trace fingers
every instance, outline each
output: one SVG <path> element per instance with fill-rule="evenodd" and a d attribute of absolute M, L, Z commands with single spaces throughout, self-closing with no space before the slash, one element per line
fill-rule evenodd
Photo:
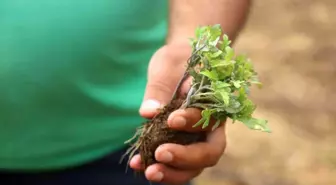
<path fill-rule="evenodd" d="M 209 134 L 208 137 L 207 142 L 202 142 L 184 146 L 182 145 L 168 143 L 163 145 L 159 146 L 155 152 L 155 157 L 158 162 L 172 166 L 181 169 L 198 169 L 210 167 L 215 165 L 218 161 L 224 152 L 226 146 L 225 125 L 223 125 L 214 131 Z M 130 162 L 131 169 L 139 170 L 143 170 L 143 166 L 141 164 L 141 160 L 140 155 L 135 155 Z"/>
<path fill-rule="evenodd" d="M 132 169 L 137 170 L 143 170 L 144 168 L 141 163 L 141 157 L 138 153 L 137 155 L 133 156 L 129 164 Z"/>
<path fill-rule="evenodd" d="M 148 94 L 149 93 L 150 95 L 146 95 L 140 109 L 140 115 L 144 117 L 145 118 L 151 118 L 156 115 L 159 111 L 161 109 L 170 101 L 175 91 L 175 89 L 173 90 L 169 88 L 162 83 L 158 85 L 157 85 L 149 83 L 147 85 L 146 93 Z M 192 78 L 188 77 L 181 87 L 181 92 L 179 93 L 187 93 L 190 88 L 191 79 Z M 154 98 L 150 99 L 149 97 L 164 97 L 162 98 Z"/>
<path fill-rule="evenodd" d="M 181 184 L 185 183 L 189 180 L 197 176 L 201 173 L 202 169 L 196 169 L 186 170 L 176 169 L 171 167 L 165 166 L 167 165 L 157 163 L 148 167 L 145 171 L 145 175 L 148 180 L 151 181 L 156 182 L 160 182 L 172 184 Z M 140 155 L 135 155 L 130 162 L 130 164 L 131 168 L 137 171 L 144 170 L 143 166 L 141 166 L 141 160 Z"/>
<path fill-rule="evenodd" d="M 191 179 L 199 175 L 202 171 L 203 170 L 181 170 L 169 167 L 162 164 L 156 164 L 149 166 L 145 171 L 145 175 L 146 177 L 149 181 L 158 182 L 169 184 L 174 184 L 178 185 L 186 183 Z"/>
<path fill-rule="evenodd" d="M 175 90 L 176 86 L 182 77 L 185 71 L 185 67 L 186 61 L 188 57 L 188 52 L 181 54 L 174 49 L 169 46 L 165 46 L 156 52 L 153 56 L 150 62 L 148 70 L 148 79 L 144 96 L 143 103 L 140 109 L 140 115 L 146 118 L 150 118 L 154 116 L 159 108 L 165 105 L 170 101 Z"/>
<path fill-rule="evenodd" d="M 185 146 L 176 144 L 164 144 L 158 147 L 155 153 L 156 160 L 160 162 L 180 169 L 197 169 L 210 167 L 215 165 L 218 161 L 222 155 L 226 146 L 226 142 L 224 125 L 223 125 L 217 129 L 209 134 L 207 142 L 203 142 L 189 145 Z"/>
<path fill-rule="evenodd" d="M 212 131 L 212 127 L 216 124 L 216 120 L 211 120 L 209 125 L 205 128 L 203 130 L 202 126 L 192 127 L 202 118 L 201 115 L 201 110 L 194 108 L 188 108 L 186 109 L 182 109 L 174 111 L 169 117 L 168 120 L 168 124 L 170 128 L 178 130 L 183 130 L 192 132 L 207 131 Z M 223 125 L 224 123 L 223 121 L 219 126 Z"/>
<path fill-rule="evenodd" d="M 170 144 L 170 143 L 159 146 L 155 152 L 155 158 L 159 162 L 155 164 L 148 167 L 145 171 L 146 178 L 151 181 L 157 182 L 161 182 L 173 184 L 180 184 L 184 183 L 189 180 L 201 173 L 201 169 L 204 169 L 216 165 L 218 161 L 224 152 L 226 146 L 225 129 L 225 124 L 208 134 L 207 142 L 197 143 L 185 146 L 176 144 Z M 140 155 L 135 155 L 130 162 L 130 167 L 137 171 L 141 171 L 145 169 L 141 164 L 141 159 Z"/>

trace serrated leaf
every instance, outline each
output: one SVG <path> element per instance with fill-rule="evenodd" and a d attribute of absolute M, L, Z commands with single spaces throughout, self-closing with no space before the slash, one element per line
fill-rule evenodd
<path fill-rule="evenodd" d="M 230 46 L 231 42 L 229 39 L 229 38 L 225 33 L 222 38 L 223 39 L 220 43 L 219 47 L 221 50 L 225 50 L 226 47 Z"/>
<path fill-rule="evenodd" d="M 228 60 L 216 60 L 212 63 L 214 63 L 213 67 L 216 68 L 214 67 L 219 67 L 232 66 L 236 63 L 235 62 L 234 60 L 226 61 Z"/>
<path fill-rule="evenodd" d="M 219 40 L 222 33 L 222 30 L 220 25 L 218 24 L 213 25 L 210 29 L 210 41 Z"/>
<path fill-rule="evenodd" d="M 211 41 L 209 41 L 209 45 L 214 46 L 216 46 L 218 43 L 220 38 L 218 36 L 215 40 Z"/>
<path fill-rule="evenodd" d="M 211 79 L 212 80 L 218 80 L 218 73 L 217 75 L 216 71 L 213 71 L 206 70 L 202 71 L 199 73 Z"/>
<path fill-rule="evenodd" d="M 205 27 L 197 27 L 195 31 L 196 38 L 199 40 L 200 38 L 201 40 L 201 38 L 204 34 L 204 33 L 207 28 Z"/>
<path fill-rule="evenodd" d="M 231 44 L 231 40 L 230 42 L 228 35 L 224 34 L 223 37 L 223 43 L 224 43 L 226 47 L 230 45 Z"/>
<path fill-rule="evenodd" d="M 212 88 L 216 91 L 217 90 L 225 89 L 226 87 L 230 87 L 231 85 L 225 82 L 219 81 L 215 81 L 211 84 Z"/>
<path fill-rule="evenodd" d="M 219 56 L 224 52 L 220 50 L 219 50 L 215 52 L 210 54 L 210 57 L 213 58 L 217 58 Z"/>
<path fill-rule="evenodd" d="M 232 60 L 234 56 L 234 52 L 232 48 L 228 46 L 225 48 L 226 55 L 225 56 L 225 60 L 228 61 Z"/>

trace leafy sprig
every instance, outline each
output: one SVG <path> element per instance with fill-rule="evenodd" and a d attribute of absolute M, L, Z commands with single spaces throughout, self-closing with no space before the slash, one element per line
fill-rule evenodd
<path fill-rule="evenodd" d="M 196 31 L 196 38 L 191 40 L 191 45 L 193 50 L 193 54 L 189 61 L 188 68 L 186 73 L 193 78 L 192 86 L 182 107 L 194 107 L 202 109 L 202 119 L 193 127 L 201 126 L 204 128 L 209 126 L 211 118 L 215 118 L 216 122 L 212 129 L 217 128 L 223 120 L 230 118 L 234 121 L 238 121 L 243 122 L 248 128 L 267 132 L 271 132 L 267 124 L 267 120 L 254 118 L 252 115 L 257 106 L 248 98 L 251 84 L 257 84 L 260 88 L 262 84 L 258 81 L 257 73 L 254 69 L 250 60 L 243 55 L 236 55 L 234 51 L 230 46 L 231 42 L 227 35 L 223 34 L 220 25 L 198 27 Z"/>

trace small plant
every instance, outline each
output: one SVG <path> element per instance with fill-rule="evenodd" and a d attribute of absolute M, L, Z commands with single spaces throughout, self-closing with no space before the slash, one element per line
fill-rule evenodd
<path fill-rule="evenodd" d="M 185 74 L 178 85 L 170 103 L 163 108 L 160 113 L 139 128 L 133 138 L 125 143 L 128 143 L 137 138 L 136 142 L 131 146 L 125 155 L 130 154 L 131 158 L 139 149 L 143 164 L 146 167 L 156 162 L 154 155 L 156 148 L 160 145 L 166 143 L 175 143 L 185 145 L 191 144 L 197 142 L 205 141 L 206 137 L 206 132 L 193 133 L 173 130 L 167 127 L 167 119 L 170 113 L 178 109 L 193 108 L 197 108 L 202 110 L 202 119 L 193 126 L 196 127 L 201 126 L 203 129 L 208 127 L 211 119 L 217 120 L 212 129 L 214 130 L 224 121 L 228 118 L 232 119 L 233 123 L 237 121 L 241 122 L 251 129 L 270 132 L 266 120 L 254 118 L 252 115 L 257 106 L 248 98 L 251 84 L 255 84 L 262 87 L 257 77 L 257 73 L 254 69 L 252 63 L 243 55 L 236 56 L 233 49 L 230 46 L 231 42 L 226 34 L 222 35 L 222 31 L 220 25 L 198 27 L 196 30 L 196 38 L 190 40 L 193 52 L 188 61 L 188 65 Z M 186 95 L 180 96 L 180 88 L 187 77 L 192 77 L 192 82 L 190 90 Z"/>

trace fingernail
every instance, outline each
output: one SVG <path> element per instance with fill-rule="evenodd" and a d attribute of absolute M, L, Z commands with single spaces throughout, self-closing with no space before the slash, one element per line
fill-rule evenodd
<path fill-rule="evenodd" d="M 172 153 L 168 152 L 163 152 L 163 153 L 160 157 L 160 161 L 163 162 L 168 163 L 166 162 L 171 162 L 173 160 L 173 156 Z"/>
<path fill-rule="evenodd" d="M 156 172 L 158 173 L 154 173 L 156 174 L 154 175 L 152 180 L 155 181 L 161 181 L 162 180 L 164 176 L 162 172 Z"/>
<path fill-rule="evenodd" d="M 179 117 L 174 118 L 172 123 L 174 126 L 175 127 L 184 127 L 186 124 L 186 119 L 183 117 L 181 116 L 177 116 Z"/>
<path fill-rule="evenodd" d="M 156 112 L 160 107 L 161 106 L 159 102 L 155 100 L 147 100 L 143 102 L 141 106 L 141 109 L 144 111 L 154 111 Z"/>

